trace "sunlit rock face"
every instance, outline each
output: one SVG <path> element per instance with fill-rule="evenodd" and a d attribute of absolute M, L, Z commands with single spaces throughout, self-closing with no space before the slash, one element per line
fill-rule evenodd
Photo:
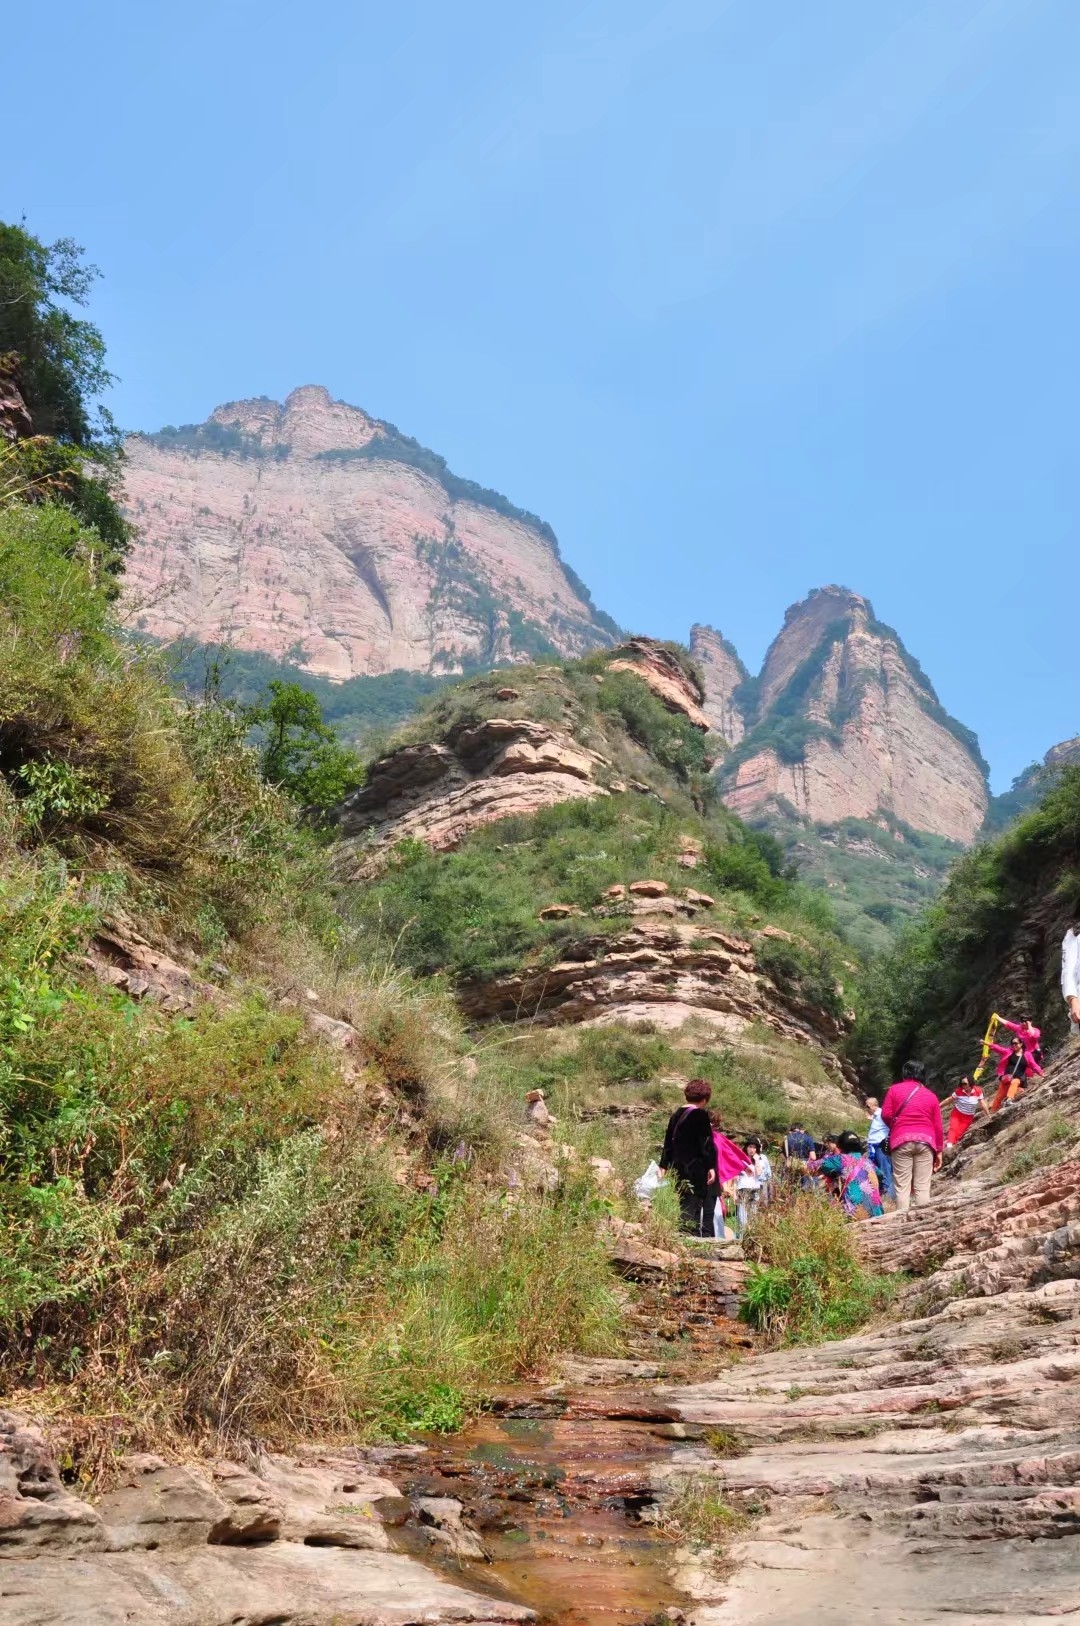
<path fill-rule="evenodd" d="M 396 670 L 455 671 L 470 663 L 495 665 L 533 657 L 545 648 L 569 657 L 611 642 L 610 633 L 562 564 L 551 530 L 492 493 L 439 474 L 439 460 L 359 409 L 334 400 L 322 386 L 295 389 L 282 404 L 261 398 L 218 406 L 206 424 L 127 441 L 125 506 L 138 531 L 125 578 L 125 599 L 133 625 L 158 639 L 220 643 L 295 661 L 310 671 L 337 679 Z"/>
<path fill-rule="evenodd" d="M 884 816 L 964 844 L 972 842 L 985 816 L 988 798 L 984 772 L 974 741 L 943 712 L 931 685 L 893 631 L 875 620 L 869 601 L 840 587 L 819 589 L 788 611 L 783 629 L 771 647 L 756 686 L 753 711 L 741 747 L 725 765 L 722 780 L 724 801 L 744 818 L 783 808 L 818 823 Z"/>

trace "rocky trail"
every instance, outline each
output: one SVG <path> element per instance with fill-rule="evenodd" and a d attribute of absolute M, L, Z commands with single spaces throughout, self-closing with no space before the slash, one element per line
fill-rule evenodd
<path fill-rule="evenodd" d="M 93 1506 L 73 1495 L 33 1423 L 8 1413 L 0 1443 L 0 1620 L 18 1626 L 160 1622 L 175 1626 L 404 1626 L 408 1622 L 553 1620 L 572 1626 L 628 1626 L 680 1617 L 697 1626 L 813 1622 L 845 1615 L 903 1625 L 1029 1626 L 1080 1612 L 1080 1057 L 1061 1062 L 1023 1102 L 974 1130 L 939 1184 L 934 1208 L 868 1223 L 860 1234 L 876 1266 L 911 1273 L 889 1318 L 859 1335 L 811 1348 L 748 1351 L 746 1331 L 728 1317 L 739 1264 L 729 1256 L 684 1267 L 672 1293 L 672 1263 L 625 1230 L 612 1244 L 619 1270 L 641 1284 L 635 1336 L 649 1360 L 569 1361 L 558 1383 L 502 1396 L 493 1412 L 460 1436 L 416 1446 L 301 1453 L 291 1458 L 253 1451 L 248 1462 L 195 1467 L 131 1457 L 118 1484 Z M 665 1510 L 686 1481 L 714 1485 L 732 1511 L 731 1536 L 720 1556 L 679 1541 L 665 1529 Z"/>

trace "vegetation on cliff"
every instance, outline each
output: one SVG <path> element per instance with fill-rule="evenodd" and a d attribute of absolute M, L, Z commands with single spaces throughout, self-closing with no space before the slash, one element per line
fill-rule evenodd
<path fill-rule="evenodd" d="M 118 501 L 120 436 L 101 398 L 113 379 L 106 365 L 104 339 L 95 325 L 71 310 L 86 304 L 97 270 L 84 262 L 83 251 L 67 238 L 47 245 L 20 225 L 0 224 L 0 499 L 60 503 L 72 509 L 97 538 L 101 560 L 110 571 L 119 569 L 131 535 Z"/>
<path fill-rule="evenodd" d="M 568 1177 L 554 1196 L 526 1189 L 515 1204 L 496 1175 L 510 1151 L 512 1103 L 495 1068 L 468 1091 L 469 1040 L 441 992 L 366 961 L 333 906 L 322 845 L 298 820 L 296 804 L 261 775 L 244 716 L 218 701 L 178 706 L 151 657 L 115 639 L 92 547 L 64 509 L 15 507 L 0 513 L 0 974 L 4 995 L 0 1017 L 0 1370 L 9 1389 L 45 1383 L 60 1411 L 109 1413 L 119 1436 L 143 1440 L 179 1429 L 282 1437 L 299 1428 L 388 1432 L 456 1420 L 488 1382 L 529 1370 L 561 1344 L 611 1346 L 614 1310 L 597 1249 L 595 1200 L 585 1183 Z M 82 958 L 99 933 L 147 935 L 186 955 L 196 992 L 183 1013 L 98 982 Z M 310 1030 L 302 1015 L 309 988 L 322 1008 L 357 1029 L 346 1063 Z"/>
<path fill-rule="evenodd" d="M 1056 986 L 1060 937 L 1080 900 L 1080 765 L 1066 765 L 1040 802 L 995 838 L 976 847 L 955 864 L 938 899 L 902 935 L 894 949 L 874 963 L 867 980 L 864 1009 L 856 1042 L 857 1057 L 883 1078 L 908 1055 L 928 1047 L 942 1069 L 970 1066 L 997 991 L 1007 988 L 1015 1015 L 1021 1005 L 1054 1037 L 1064 1029 L 1064 1009 Z"/>

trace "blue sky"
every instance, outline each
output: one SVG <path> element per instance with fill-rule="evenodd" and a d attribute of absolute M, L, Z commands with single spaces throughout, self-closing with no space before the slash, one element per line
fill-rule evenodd
<path fill-rule="evenodd" d="M 1072 0 L 570 0 L 290 4 L 57 0 L 6 17 L 5 127 L 18 138 L 0 177 L 0 212 L 47 237 L 73 234 L 104 272 L 93 306 L 120 380 L 111 405 L 125 428 L 200 420 L 219 401 L 319 382 L 440 450 L 454 468 L 548 518 L 597 601 L 627 627 L 678 638 L 699 618 L 719 625 L 755 669 L 789 602 L 833 580 L 869 595 L 934 678 L 944 703 L 979 733 L 998 788 L 1054 741 L 1080 732 L 1072 646 L 1080 571 L 1080 485 L 1076 471 L 1080 258 L 1080 10 Z"/>

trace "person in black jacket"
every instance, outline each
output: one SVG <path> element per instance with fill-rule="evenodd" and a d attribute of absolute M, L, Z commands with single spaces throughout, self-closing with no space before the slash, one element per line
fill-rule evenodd
<path fill-rule="evenodd" d="M 716 1151 L 707 1105 L 711 1097 L 711 1087 L 706 1080 L 692 1079 L 685 1087 L 686 1106 L 676 1110 L 669 1119 L 660 1164 L 661 1169 L 674 1171 L 679 1196 L 683 1230 L 697 1236 L 712 1238 L 715 1204 L 719 1190 Z"/>

